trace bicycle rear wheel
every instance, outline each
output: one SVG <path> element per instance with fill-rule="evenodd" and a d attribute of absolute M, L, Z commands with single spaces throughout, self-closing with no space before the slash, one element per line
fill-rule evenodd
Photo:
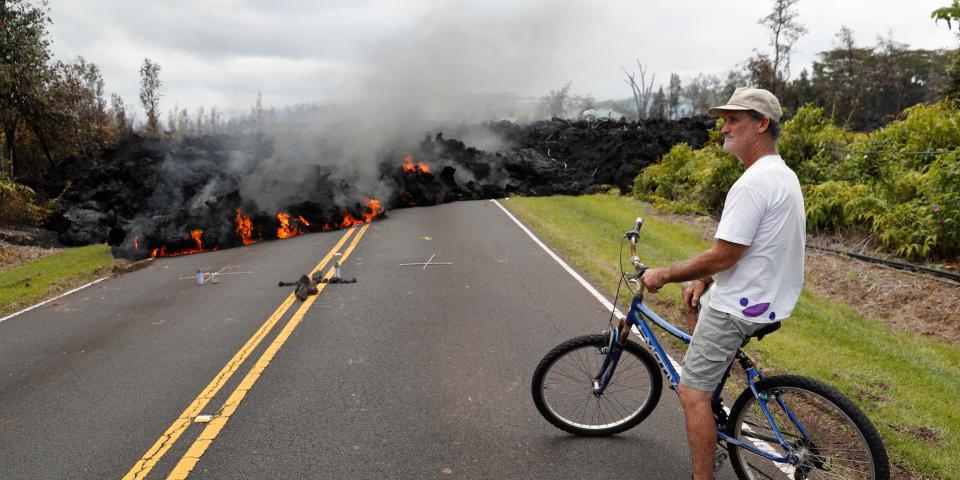
<path fill-rule="evenodd" d="M 535 371 L 532 382 L 532 395 L 539 412 L 553 425 L 567 432 L 584 436 L 606 436 L 624 431 L 638 424 L 652 412 L 659 400 L 662 389 L 662 379 L 655 360 L 648 350 L 631 341 L 627 341 L 614 374 L 603 394 L 597 397 L 593 392 L 593 381 L 607 355 L 600 350 L 607 346 L 608 338 L 605 334 L 578 337 L 558 345 L 542 359 Z"/>
<path fill-rule="evenodd" d="M 783 437 L 799 457 L 799 464 L 776 463 L 762 456 L 731 444 L 728 447 L 732 464 L 740 479 L 889 479 L 889 465 L 887 455 L 880 436 L 870 421 L 857 407 L 834 388 L 812 379 L 798 376 L 785 375 L 766 378 L 756 384 L 759 396 L 767 400 L 766 405 Z M 737 439 L 779 456 L 787 455 L 752 393 L 748 388 L 739 397 L 731 410 L 726 432 Z M 807 434 L 803 434 L 796 424 L 803 427 Z M 792 413 L 797 422 L 791 420 L 788 411 Z"/>

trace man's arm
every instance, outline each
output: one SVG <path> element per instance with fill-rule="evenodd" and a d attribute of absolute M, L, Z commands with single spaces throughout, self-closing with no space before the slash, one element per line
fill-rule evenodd
<path fill-rule="evenodd" d="M 649 291 L 654 292 L 660 289 L 665 283 L 679 282 L 698 279 L 704 280 L 714 274 L 730 268 L 735 265 L 748 246 L 730 242 L 719 238 L 711 248 L 692 258 L 665 269 L 651 269 L 645 272 L 642 279 L 643 284 Z"/>

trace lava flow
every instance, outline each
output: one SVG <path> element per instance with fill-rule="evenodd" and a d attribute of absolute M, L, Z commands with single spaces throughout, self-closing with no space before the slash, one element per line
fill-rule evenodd
<path fill-rule="evenodd" d="M 168 252 L 165 245 L 151 250 L 151 257 L 169 257 L 178 256 L 217 250 L 217 246 L 207 250 L 202 248 L 202 237 L 203 231 L 199 229 L 190 230 L 190 235 L 196 244 L 196 248 L 188 249 L 172 252 Z"/>
<path fill-rule="evenodd" d="M 432 173 L 430 167 L 423 162 L 419 162 L 416 164 L 414 164 L 412 155 L 408 155 L 404 157 L 404 163 L 402 167 L 404 173 L 423 173 L 428 174 Z"/>

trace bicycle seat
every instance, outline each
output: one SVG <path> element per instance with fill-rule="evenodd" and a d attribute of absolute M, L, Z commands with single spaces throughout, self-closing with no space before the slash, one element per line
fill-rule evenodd
<path fill-rule="evenodd" d="M 745 340 L 748 340 L 752 338 L 756 338 L 759 342 L 763 337 L 776 331 L 781 327 L 781 321 L 776 321 L 759 329 L 747 337 Z"/>

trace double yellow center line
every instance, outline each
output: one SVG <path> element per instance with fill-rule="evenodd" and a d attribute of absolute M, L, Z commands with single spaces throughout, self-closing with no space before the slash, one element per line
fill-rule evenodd
<path fill-rule="evenodd" d="M 127 480 L 137 480 L 145 478 L 196 418 L 286 313 L 295 301 L 295 294 L 290 294 L 266 321 L 190 404 L 122 479 Z M 274 340 L 266 349 L 249 372 L 241 381 L 170 473 L 167 479 L 185 479 L 236 410 L 242 400 L 298 325 L 327 284 L 319 283 L 317 295 L 308 297 L 300 306 Z M 321 270 L 341 248 L 357 227 L 353 227 L 346 231 L 334 246 L 312 270 L 309 276 Z M 348 258 L 370 225 L 364 223 L 341 256 L 341 263 Z M 332 278 L 334 270 L 331 266 L 324 278 Z"/>

